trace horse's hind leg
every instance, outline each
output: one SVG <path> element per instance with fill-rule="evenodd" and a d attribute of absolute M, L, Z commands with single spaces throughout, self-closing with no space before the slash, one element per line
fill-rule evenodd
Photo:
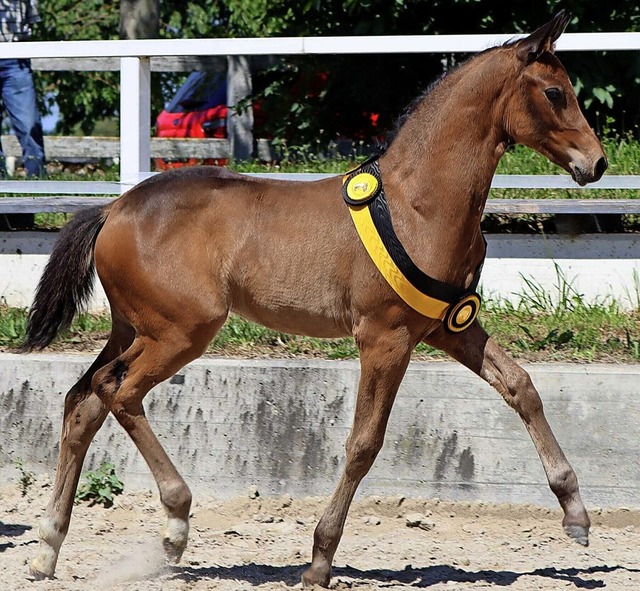
<path fill-rule="evenodd" d="M 86 453 L 93 438 L 102 425 L 109 411 L 91 389 L 91 381 L 95 372 L 116 357 L 129 346 L 133 339 L 133 331 L 131 327 L 114 321 L 112 333 L 105 347 L 88 370 L 66 395 L 60 448 L 54 485 L 46 511 L 40 521 L 39 530 L 40 545 L 38 554 L 30 566 L 31 574 L 38 579 L 53 576 L 55 570 L 60 548 L 68 531 L 77 486 Z"/>
<path fill-rule="evenodd" d="M 408 334 L 401 330 L 393 333 L 379 326 L 369 326 L 366 331 L 361 331 L 356 337 L 360 350 L 361 375 L 359 384 L 353 425 L 346 444 L 346 464 L 340 481 L 326 509 L 315 530 L 312 563 L 302 576 L 303 586 L 319 585 L 328 588 L 333 558 L 341 538 L 349 507 L 359 484 L 371 467 L 383 444 L 386 427 L 395 396 L 408 365 L 413 345 Z"/>
<path fill-rule="evenodd" d="M 128 351 L 94 374 L 93 388 L 134 442 L 151 470 L 159 489 L 160 499 L 168 518 L 163 537 L 163 544 L 166 556 L 170 561 L 178 562 L 186 546 L 189 527 L 189 512 L 192 498 L 188 487 L 154 434 L 146 418 L 142 402 L 145 396 L 152 387 L 168 378 L 185 365 L 202 354 L 225 319 L 221 318 L 205 329 L 191 335 L 186 334 L 174 325 L 165 327 L 161 334 L 153 337 L 137 336 Z"/>
<path fill-rule="evenodd" d="M 441 334 L 426 341 L 430 344 L 442 349 L 483 378 L 500 393 L 507 403 L 518 412 L 529 433 L 544 467 L 551 490 L 556 495 L 564 513 L 563 525 L 566 533 L 577 542 L 587 546 L 590 521 L 580 496 L 577 477 L 559 445 L 544 415 L 542 401 L 527 372 L 511 359 L 494 340 L 490 338 L 477 322 L 465 332 L 457 335 Z"/>

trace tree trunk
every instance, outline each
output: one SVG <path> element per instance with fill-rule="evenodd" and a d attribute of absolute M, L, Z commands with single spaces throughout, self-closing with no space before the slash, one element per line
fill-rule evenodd
<path fill-rule="evenodd" d="M 237 107 L 241 101 L 252 94 L 252 82 L 249 61 L 246 56 L 228 56 L 227 91 L 227 100 L 229 108 L 227 119 L 227 129 L 231 152 L 235 160 L 250 160 L 253 153 L 253 110 L 250 104 L 241 109 Z"/>
<path fill-rule="evenodd" d="M 160 0 L 120 0 L 120 39 L 146 39 L 159 37 L 159 18 Z"/>

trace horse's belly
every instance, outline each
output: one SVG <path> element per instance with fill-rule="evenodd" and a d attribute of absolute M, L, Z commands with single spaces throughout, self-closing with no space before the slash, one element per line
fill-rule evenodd
<path fill-rule="evenodd" d="M 321 220 L 314 224 L 291 224 L 276 228 L 264 223 L 248 232 L 241 246 L 227 264 L 230 301 L 232 310 L 247 318 L 279 331 L 296 334 L 332 338 L 351 334 L 351 299 L 353 273 L 352 268 L 353 254 L 343 243 L 341 233 L 332 237 L 330 227 Z"/>
<path fill-rule="evenodd" d="M 337 297 L 332 297 L 324 289 L 315 290 L 312 286 L 302 290 L 278 289 L 283 286 L 274 285 L 268 290 L 243 290 L 239 297 L 235 297 L 231 307 L 232 311 L 248 319 L 280 332 L 325 338 L 335 338 L 351 335 L 351 321 L 346 312 L 346 308 Z"/>

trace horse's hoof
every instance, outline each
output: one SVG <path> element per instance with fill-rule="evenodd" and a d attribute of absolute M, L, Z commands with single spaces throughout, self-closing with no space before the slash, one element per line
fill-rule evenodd
<path fill-rule="evenodd" d="M 302 584 L 304 589 L 312 588 L 316 586 L 324 588 L 329 588 L 331 570 L 310 566 L 303 574 L 301 578 Z"/>
<path fill-rule="evenodd" d="M 168 538 L 164 538 L 162 541 L 165 557 L 168 563 L 175 564 L 179 563 L 183 554 L 185 547 L 184 545 L 179 546 L 172 542 Z"/>
<path fill-rule="evenodd" d="M 187 520 L 176 518 L 169 518 L 165 529 L 162 534 L 162 541 L 165 557 L 168 563 L 177 564 L 180 560 L 184 551 L 187 548 L 189 527 Z"/>
<path fill-rule="evenodd" d="M 37 558 L 30 563 L 29 568 L 29 572 L 31 576 L 34 580 L 38 581 L 46 579 L 52 579 L 55 572 L 45 572 L 42 568 L 38 566 Z"/>
<path fill-rule="evenodd" d="M 586 527 L 578 525 L 565 525 L 564 528 L 565 533 L 573 540 L 579 544 L 586 547 L 589 545 L 589 531 Z"/>

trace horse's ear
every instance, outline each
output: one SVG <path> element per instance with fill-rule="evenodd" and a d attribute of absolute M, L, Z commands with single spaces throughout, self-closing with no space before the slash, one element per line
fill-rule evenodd
<path fill-rule="evenodd" d="M 517 47 L 518 55 L 522 61 L 528 64 L 535 60 L 541 55 L 546 52 L 554 53 L 554 43 L 564 31 L 571 18 L 570 14 L 563 9 L 554 16 L 552 20 L 539 28 L 530 35 L 517 43 Z"/>

